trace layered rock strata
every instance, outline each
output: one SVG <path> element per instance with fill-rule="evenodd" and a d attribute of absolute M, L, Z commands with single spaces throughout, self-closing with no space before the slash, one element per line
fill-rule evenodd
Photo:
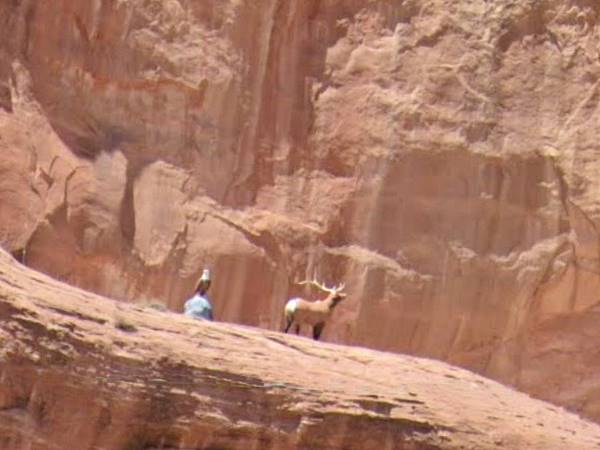
<path fill-rule="evenodd" d="M 0 254 L 0 447 L 5 450 L 101 449 L 106 450 L 158 449 L 281 450 L 287 449 L 340 450 L 529 449 L 593 449 L 600 447 L 600 427 L 558 408 L 466 371 L 436 361 L 329 344 L 247 327 L 192 320 L 181 315 L 122 304 L 74 288 L 23 267 L 4 253 Z"/>

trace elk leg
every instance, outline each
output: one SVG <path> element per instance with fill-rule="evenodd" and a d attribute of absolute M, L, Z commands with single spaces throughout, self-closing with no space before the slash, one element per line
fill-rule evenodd
<path fill-rule="evenodd" d="M 324 321 L 313 326 L 313 339 L 318 341 L 323 330 L 325 324 Z"/>
<path fill-rule="evenodd" d="M 289 329 L 293 323 L 293 319 L 289 319 L 288 318 L 287 323 L 284 329 L 284 333 L 287 333 Z"/>
<path fill-rule="evenodd" d="M 299 335 L 300 333 L 300 326 L 298 323 L 296 326 L 296 334 Z"/>

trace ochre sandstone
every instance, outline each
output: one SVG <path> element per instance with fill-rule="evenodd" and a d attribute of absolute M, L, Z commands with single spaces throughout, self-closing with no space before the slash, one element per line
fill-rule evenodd
<path fill-rule="evenodd" d="M 323 340 L 440 359 L 460 365 L 600 421 L 599 295 L 600 155 L 598 148 L 600 81 L 600 3 L 594 0 L 8 0 L 0 2 L 0 233 L 3 246 L 26 265 L 83 288 L 127 302 L 161 301 L 178 312 L 204 265 L 215 273 L 212 294 L 218 320 L 279 330 L 283 303 L 292 295 L 309 295 L 293 284 L 316 273 L 327 283 L 345 282 L 349 296 L 324 330 Z"/>
<path fill-rule="evenodd" d="M 194 320 L 173 312 L 159 312 L 106 299 L 59 282 L 22 266 L 4 252 L 0 253 L 0 447 L 4 450 L 100 449 L 105 450 L 287 450 L 443 450 L 525 449 L 530 450 L 597 449 L 600 444 L 600 427 L 561 409 L 461 369 L 434 360 L 314 342 L 308 339 L 243 326 Z"/>

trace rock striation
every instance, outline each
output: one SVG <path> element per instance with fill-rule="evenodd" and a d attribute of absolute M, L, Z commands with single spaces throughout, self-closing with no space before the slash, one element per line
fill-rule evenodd
<path fill-rule="evenodd" d="M 1 251 L 0 264 L 0 447 L 5 450 L 101 449 L 105 450 L 158 449 L 280 450 L 289 449 L 357 450 L 526 449 L 531 450 L 596 449 L 600 444 L 600 427 L 561 409 L 461 369 L 437 361 L 317 342 L 308 339 L 236 325 L 198 321 L 176 314 L 123 304 L 66 285 L 26 268 Z"/>
<path fill-rule="evenodd" d="M 124 301 L 160 301 L 178 311 L 204 265 L 213 268 L 216 316 L 223 320 L 275 330 L 281 326 L 281 309 L 288 296 L 299 294 L 294 282 L 317 273 L 328 283 L 345 281 L 351 295 L 324 332 L 325 340 L 437 358 L 458 364 L 600 420 L 600 362 L 594 344 L 599 338 L 600 213 L 598 148 L 600 65 L 600 5 L 590 0 L 153 0 L 11 0 L 0 5 L 0 240 L 21 262 L 67 282 Z"/>

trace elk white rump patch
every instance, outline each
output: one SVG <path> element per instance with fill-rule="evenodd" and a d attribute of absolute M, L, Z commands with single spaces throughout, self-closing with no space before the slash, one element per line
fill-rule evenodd
<path fill-rule="evenodd" d="M 295 298 L 290 300 L 286 303 L 285 309 L 285 313 L 286 315 L 290 315 L 294 314 L 297 308 L 298 304 L 298 300 L 299 299 Z"/>

